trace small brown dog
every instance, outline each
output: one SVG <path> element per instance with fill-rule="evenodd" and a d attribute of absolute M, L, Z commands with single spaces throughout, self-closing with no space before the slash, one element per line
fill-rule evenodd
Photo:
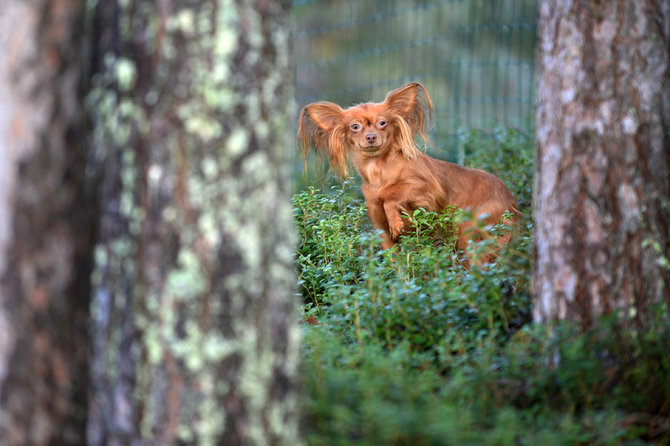
<path fill-rule="evenodd" d="M 383 230 L 383 248 L 390 248 L 410 226 L 409 219 L 401 217 L 404 212 L 410 215 L 420 207 L 430 211 L 440 211 L 451 205 L 467 210 L 486 224 L 498 224 L 507 210 L 512 213 L 514 221 L 518 213 L 513 197 L 501 180 L 489 173 L 432 158 L 418 149 L 415 141 L 418 136 L 426 144 L 429 120 L 432 116 L 433 105 L 425 87 L 419 83 L 411 83 L 388 93 L 383 103 L 365 103 L 344 109 L 334 103 L 320 102 L 307 105 L 300 114 L 298 136 L 305 158 L 309 157 L 313 146 L 317 157 L 328 158 L 331 166 L 343 177 L 347 175 L 347 164 L 350 157 L 362 180 L 362 192 L 367 203 L 369 217 L 374 227 Z M 465 250 L 468 240 L 485 236 L 474 222 L 466 222 L 459 226 L 457 248 Z M 500 247 L 509 241 L 509 232 L 497 238 Z M 493 253 L 479 259 L 484 263 L 492 259 Z"/>

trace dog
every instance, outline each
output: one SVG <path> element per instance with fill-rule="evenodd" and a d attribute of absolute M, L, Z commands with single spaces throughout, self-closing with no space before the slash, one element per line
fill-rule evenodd
<path fill-rule="evenodd" d="M 438 212 L 452 206 L 464 209 L 475 218 L 459 223 L 456 247 L 465 252 L 469 241 L 489 237 L 481 226 L 503 222 L 507 224 L 515 222 L 519 213 L 512 194 L 499 178 L 482 170 L 470 168 L 430 157 L 417 146 L 417 138 L 424 147 L 430 142 L 427 134 L 433 115 L 433 103 L 426 89 L 421 83 L 413 82 L 389 92 L 382 103 L 367 102 L 344 109 L 332 102 L 316 102 L 305 106 L 300 113 L 298 125 L 298 139 L 305 162 L 313 151 L 318 159 L 328 159 L 331 168 L 344 178 L 348 175 L 348 165 L 351 160 L 362 181 L 361 190 L 366 202 L 369 217 L 373 226 L 382 231 L 382 246 L 385 250 L 395 245 L 400 237 L 411 228 L 410 218 L 403 218 L 403 214 L 411 215 L 418 208 Z M 510 230 L 497 237 L 496 251 L 510 240 Z M 482 256 L 478 263 L 487 263 L 495 258 L 495 251 Z"/>

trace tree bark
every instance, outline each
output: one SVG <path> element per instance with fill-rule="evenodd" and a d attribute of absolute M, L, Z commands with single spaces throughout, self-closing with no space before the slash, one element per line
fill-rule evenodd
<path fill-rule="evenodd" d="M 95 388 L 90 411 L 89 438 L 92 445 L 162 444 L 298 444 L 296 382 L 298 355 L 298 330 L 295 320 L 292 217 L 289 201 L 292 100 L 288 51 L 289 1 L 162 1 L 97 2 L 92 20 L 97 30 L 92 48 L 96 85 L 88 99 L 96 125 L 94 140 L 102 165 L 100 242 L 96 250 L 93 316 L 94 321 L 93 378 Z"/>
<path fill-rule="evenodd" d="M 0 0 L 0 171 L 0 444 L 5 445 L 48 445 L 85 444 L 89 345 L 87 327 L 90 300 L 91 236 L 89 229 L 94 207 L 91 194 L 86 193 L 86 153 L 82 143 L 83 127 L 80 80 L 82 7 L 79 1 L 21 0 Z"/>
<path fill-rule="evenodd" d="M 544 0 L 539 2 L 539 79 L 536 118 L 537 149 L 535 195 L 535 294 L 534 317 L 539 322 L 560 319 L 577 320 L 587 329 L 597 316 L 622 309 L 622 317 L 644 323 L 652 304 L 670 300 L 669 262 L 670 254 L 670 80 L 670 5 L 667 1 L 643 0 L 574 1 Z"/>

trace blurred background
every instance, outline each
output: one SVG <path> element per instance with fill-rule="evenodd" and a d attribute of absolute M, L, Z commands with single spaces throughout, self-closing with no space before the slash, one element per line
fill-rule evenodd
<path fill-rule="evenodd" d="M 383 100 L 387 92 L 410 81 L 419 81 L 426 86 L 436 107 L 436 117 L 432 131 L 433 140 L 440 150 L 436 156 L 463 164 L 465 155 L 464 142 L 473 130 L 484 136 L 502 128 L 513 128 L 528 132 L 532 130 L 535 86 L 534 53 L 536 38 L 536 1 L 529 0 L 294 0 L 294 43 L 296 98 L 299 109 L 312 101 L 329 100 L 345 107 L 362 102 Z"/>

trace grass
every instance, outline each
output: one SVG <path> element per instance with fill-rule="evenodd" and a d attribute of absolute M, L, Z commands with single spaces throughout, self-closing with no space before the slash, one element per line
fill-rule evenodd
<path fill-rule="evenodd" d="M 311 445 L 491 445 L 670 444 L 670 327 L 667 309 L 658 309 L 658 321 L 643 333 L 620 330 L 615 317 L 602 320 L 595 332 L 583 334 L 568 324 L 550 327 L 531 324 L 530 262 L 531 248 L 532 140 L 518 131 L 502 130 L 489 137 L 470 132 L 462 137 L 469 164 L 486 169 L 502 178 L 514 194 L 523 213 L 518 234 L 502 252 L 496 264 L 484 269 L 462 269 L 450 236 L 435 243 L 425 236 L 439 226 L 448 229 L 459 213 L 439 214 L 421 211 L 413 214 L 416 230 L 402 239 L 399 247 L 382 252 L 379 235 L 371 228 L 355 179 L 323 191 L 310 187 L 294 196 L 294 214 L 300 237 L 297 255 L 300 290 L 303 300 L 303 338 L 304 432 Z"/>

